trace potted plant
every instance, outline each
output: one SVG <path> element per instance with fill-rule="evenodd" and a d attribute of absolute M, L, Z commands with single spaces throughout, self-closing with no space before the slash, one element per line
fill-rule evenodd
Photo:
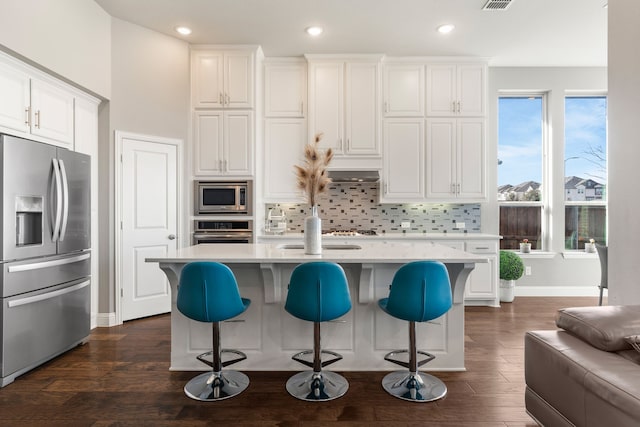
<path fill-rule="evenodd" d="M 523 274 L 524 270 L 524 264 L 521 258 L 515 252 L 500 250 L 500 257 L 499 271 L 500 281 L 500 302 L 511 302 L 514 300 L 515 288 L 515 281 L 519 279 Z"/>
<path fill-rule="evenodd" d="M 530 253 L 531 251 L 531 243 L 525 237 L 520 244 L 520 252 L 523 253 Z"/>

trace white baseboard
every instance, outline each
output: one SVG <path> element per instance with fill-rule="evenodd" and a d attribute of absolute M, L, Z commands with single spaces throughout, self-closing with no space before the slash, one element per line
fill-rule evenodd
<path fill-rule="evenodd" d="M 515 292 L 515 296 L 538 296 L 543 297 L 547 296 L 552 297 L 578 296 L 595 297 L 599 296 L 599 289 L 596 285 L 590 286 L 518 286 L 516 283 Z"/>
<path fill-rule="evenodd" d="M 115 311 L 111 313 L 99 313 L 92 315 L 92 327 L 109 327 L 116 326 L 116 318 Z"/>

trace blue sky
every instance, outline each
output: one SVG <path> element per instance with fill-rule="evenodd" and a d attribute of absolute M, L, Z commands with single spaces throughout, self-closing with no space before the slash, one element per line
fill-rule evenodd
<path fill-rule="evenodd" d="M 530 180 L 542 182 L 542 97 L 504 97 L 499 99 L 498 124 L 498 158 L 503 162 L 498 167 L 498 185 L 510 184 L 514 185 Z M 591 152 L 606 153 L 606 97 L 571 97 L 566 99 L 565 108 L 565 176 L 575 175 L 584 178 L 590 178 L 602 183 L 607 183 L 602 164 Z"/>

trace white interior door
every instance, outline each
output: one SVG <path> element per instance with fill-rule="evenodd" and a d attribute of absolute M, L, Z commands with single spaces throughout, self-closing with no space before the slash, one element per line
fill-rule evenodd
<path fill-rule="evenodd" d="M 121 146 L 121 231 L 120 274 L 121 317 L 122 321 L 169 312 L 171 304 L 170 295 L 170 286 L 166 277 L 157 264 L 144 262 L 147 257 L 160 257 L 177 248 L 178 174 L 177 162 L 178 150 L 177 145 L 165 143 L 151 137 L 126 135 L 118 139 Z"/>

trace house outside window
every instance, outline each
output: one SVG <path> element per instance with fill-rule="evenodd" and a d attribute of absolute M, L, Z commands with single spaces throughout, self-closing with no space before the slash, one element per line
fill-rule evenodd
<path fill-rule="evenodd" d="M 498 106 L 498 182 L 497 197 L 500 209 L 500 234 L 503 238 L 500 243 L 500 249 L 518 249 L 520 242 L 526 239 L 531 243 L 533 251 L 543 249 L 546 219 L 544 214 L 547 197 L 544 179 L 546 167 L 544 159 L 545 148 L 547 143 L 546 97 L 544 93 L 500 95 Z"/>
<path fill-rule="evenodd" d="M 607 158 L 607 99 L 605 95 L 565 96 L 565 154 L 564 158 L 565 196 L 565 250 L 583 250 L 585 243 L 592 239 L 599 243 L 606 244 L 607 238 Z"/>

